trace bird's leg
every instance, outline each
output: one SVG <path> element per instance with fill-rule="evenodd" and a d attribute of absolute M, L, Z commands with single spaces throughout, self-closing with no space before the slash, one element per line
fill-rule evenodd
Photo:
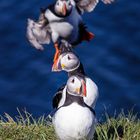
<path fill-rule="evenodd" d="M 54 46 L 56 50 L 54 57 L 54 61 L 53 59 L 54 63 L 56 63 L 59 57 L 60 53 L 58 42 L 57 41 L 54 45 Z"/>
<path fill-rule="evenodd" d="M 54 45 L 54 46 L 56 50 L 54 57 L 53 63 L 54 61 L 53 66 L 53 70 L 57 70 L 57 63 L 60 53 L 60 51 L 58 47 L 59 47 L 58 43 L 56 42 Z"/>

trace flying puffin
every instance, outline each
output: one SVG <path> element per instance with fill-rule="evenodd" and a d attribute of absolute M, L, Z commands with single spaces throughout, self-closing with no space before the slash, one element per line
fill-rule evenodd
<path fill-rule="evenodd" d="M 94 35 L 86 30 L 86 26 L 84 24 L 82 20 L 81 14 L 85 12 L 91 12 L 96 6 L 99 0 L 58 0 L 53 4 L 51 5 L 47 8 L 41 10 L 41 13 L 38 21 L 36 22 L 30 19 L 28 19 L 27 33 L 27 37 L 29 41 L 34 47 L 38 49 L 43 50 L 43 44 L 49 44 L 52 40 L 54 44 L 56 51 L 54 58 L 54 62 L 56 61 L 59 56 L 59 49 L 58 44 L 61 39 L 65 39 L 66 40 L 71 44 L 75 45 L 78 44 L 84 40 L 89 41 L 93 39 Z M 103 0 L 105 3 L 113 1 L 111 0 Z"/>
<path fill-rule="evenodd" d="M 57 135 L 60 140 L 80 140 L 84 139 L 88 140 L 92 140 L 94 136 L 95 129 L 97 122 L 95 114 L 95 111 L 84 102 L 83 97 L 84 96 L 85 96 L 84 90 L 78 90 L 81 89 L 81 84 L 77 81 L 76 77 L 70 77 L 67 84 L 71 86 L 66 86 L 66 97 L 63 105 L 58 108 L 52 118 L 53 126 L 54 124 L 55 131 Z"/>
<path fill-rule="evenodd" d="M 85 86 L 86 92 L 86 96 L 84 98 L 85 103 L 90 106 L 94 108 L 95 108 L 96 102 L 98 98 L 99 95 L 98 88 L 94 81 L 87 76 L 86 75 L 84 71 L 83 65 L 82 64 L 79 60 L 79 58 L 70 50 L 72 49 L 67 49 L 67 47 L 63 44 L 62 43 L 60 47 L 61 49 L 61 53 L 57 61 L 56 65 L 53 65 L 52 71 L 63 71 L 61 70 L 68 72 L 68 77 L 75 76 L 81 77 L 78 79 L 82 79 L 79 81 L 83 81 L 83 82 Z M 62 100 L 61 99 L 65 100 L 65 86 L 62 86 L 58 91 L 54 97 L 54 101 L 52 102 L 57 104 L 53 106 L 55 107 L 53 108 L 57 108 L 58 102 Z"/>

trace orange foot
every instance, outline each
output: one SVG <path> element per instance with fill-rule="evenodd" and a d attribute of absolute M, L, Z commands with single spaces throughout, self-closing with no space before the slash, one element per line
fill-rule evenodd
<path fill-rule="evenodd" d="M 53 63 L 54 61 L 53 68 L 53 69 L 57 69 L 57 63 L 60 53 L 60 51 L 58 47 L 59 46 L 58 43 L 55 43 L 54 46 L 56 50 L 54 57 Z"/>
<path fill-rule="evenodd" d="M 60 52 L 58 43 L 55 43 L 54 46 L 56 50 L 54 57 L 54 61 L 53 59 L 54 62 L 59 58 Z"/>

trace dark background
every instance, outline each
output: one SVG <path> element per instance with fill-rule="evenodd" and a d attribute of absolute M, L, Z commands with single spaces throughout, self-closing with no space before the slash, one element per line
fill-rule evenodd
<path fill-rule="evenodd" d="M 84 15 L 84 20 L 87 25 L 89 30 L 93 32 L 96 36 L 94 40 L 89 43 L 85 43 L 76 48 L 76 51 L 85 67 L 87 75 L 93 79 L 99 87 L 100 95 L 96 108 L 97 115 L 100 117 L 104 112 L 104 105 L 110 115 L 113 115 L 115 111 L 119 113 L 121 109 L 128 110 L 134 108 L 134 112 L 140 112 L 140 37 L 140 19 L 139 0 L 130 1 L 126 0 L 117 0 L 113 5 L 105 5 L 101 2 L 92 13 Z M 23 109 L 25 108 L 36 117 L 46 114 L 46 115 L 52 110 L 51 103 L 52 98 L 58 88 L 67 81 L 67 76 L 65 72 L 57 73 L 52 73 L 51 69 L 54 52 L 55 51 L 52 45 L 45 46 L 45 52 L 38 51 L 31 47 L 26 38 L 26 28 L 27 18 L 37 19 L 39 15 L 39 8 L 45 6 L 54 1 L 44 0 L 1 0 L 0 5 L 0 113 L 2 116 L 4 112 L 6 112 L 13 116 L 18 115 L 16 108 Z"/>

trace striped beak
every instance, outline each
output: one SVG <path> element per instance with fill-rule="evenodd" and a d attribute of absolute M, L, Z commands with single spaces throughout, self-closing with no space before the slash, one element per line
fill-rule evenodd
<path fill-rule="evenodd" d="M 67 12 L 67 8 L 65 2 L 62 8 L 62 12 L 63 16 L 66 16 Z"/>
<path fill-rule="evenodd" d="M 87 94 L 86 84 L 84 80 L 82 80 L 82 94 L 84 98 L 85 96 L 86 98 Z"/>
<path fill-rule="evenodd" d="M 87 96 L 86 84 L 84 80 L 82 80 L 82 84 L 81 88 L 76 88 L 75 92 L 79 95 L 83 95 L 81 96 L 85 97 Z"/>
<path fill-rule="evenodd" d="M 76 91 L 75 92 L 80 95 L 81 91 L 80 93 L 80 88 L 76 88 Z"/>

